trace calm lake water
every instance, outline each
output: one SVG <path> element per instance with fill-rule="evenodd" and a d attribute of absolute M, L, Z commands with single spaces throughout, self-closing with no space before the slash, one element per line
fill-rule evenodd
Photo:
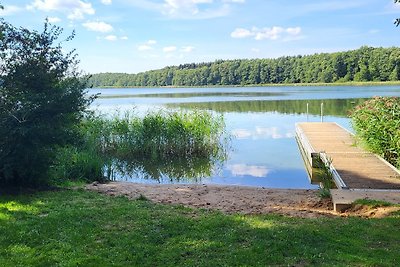
<path fill-rule="evenodd" d="M 356 105 L 373 96 L 400 96 L 400 86 L 376 86 L 360 87 L 337 86 L 321 87 L 317 86 L 309 87 L 283 86 L 278 87 L 190 88 L 156 88 L 108 89 L 96 88 L 90 89 L 90 93 L 100 93 L 101 97 L 92 104 L 92 108 L 104 114 L 112 114 L 117 110 L 122 111 L 135 109 L 136 113 L 140 116 L 148 111 L 163 109 L 202 109 L 224 114 L 227 130 L 232 136 L 231 144 L 232 148 L 226 161 L 216 166 L 200 162 L 196 163 L 196 167 L 189 170 L 188 165 L 193 167 L 193 163 L 189 164 L 184 163 L 176 164 L 171 163 L 147 164 L 143 162 L 130 167 L 129 171 L 117 174 L 117 180 L 148 183 L 195 183 L 241 185 L 275 188 L 318 188 L 318 185 L 311 185 L 295 140 L 295 123 L 307 121 L 314 122 L 321 121 L 321 103 L 323 103 L 323 120 L 337 123 L 352 131 L 350 121 L 347 116 L 349 111 Z"/>

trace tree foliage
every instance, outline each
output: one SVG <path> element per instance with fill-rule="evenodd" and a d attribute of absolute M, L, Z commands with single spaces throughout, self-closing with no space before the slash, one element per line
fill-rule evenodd
<path fill-rule="evenodd" d="M 278 84 L 293 83 L 324 83 L 358 81 L 397 81 L 400 77 L 400 48 L 395 47 L 387 48 L 376 48 L 364 46 L 356 50 L 343 52 L 317 54 L 305 56 L 290 56 L 273 59 L 218 60 L 212 63 L 186 64 L 136 74 L 116 73 L 102 73 L 93 75 L 90 81 L 93 86 L 114 86 L 118 87 L 133 86 L 200 86 Z"/>
<path fill-rule="evenodd" d="M 2 20 L 0 24 L 1 35 L 0 42 L 0 178 L 1 184 L 26 185 L 37 185 L 47 179 L 47 173 L 53 161 L 57 147 L 73 142 L 76 137 L 74 127 L 80 120 L 85 110 L 93 98 L 85 98 L 85 90 L 87 81 L 77 70 L 77 61 L 75 51 L 65 54 L 61 46 L 62 42 L 57 41 L 62 33 L 62 28 L 51 26 L 46 20 L 43 32 L 32 31 L 24 28 L 17 28 Z M 71 41 L 73 34 L 64 41 Z"/>

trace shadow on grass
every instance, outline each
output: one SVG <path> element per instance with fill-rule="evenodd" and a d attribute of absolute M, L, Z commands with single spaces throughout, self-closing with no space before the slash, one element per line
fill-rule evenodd
<path fill-rule="evenodd" d="M 306 219 L 267 215 L 254 216 L 230 215 L 202 210 L 194 210 L 178 206 L 165 206 L 146 201 L 131 201 L 124 197 L 110 197 L 80 190 L 65 190 L 56 192 L 40 192 L 33 195 L 15 196 L 0 196 L 0 247 L 0 266 L 28 265 L 33 266 L 53 265 L 126 266 L 221 266 L 316 265 L 367 265 L 392 266 L 396 264 L 400 247 L 398 229 L 400 223 L 397 218 L 376 219 L 340 218 Z"/>

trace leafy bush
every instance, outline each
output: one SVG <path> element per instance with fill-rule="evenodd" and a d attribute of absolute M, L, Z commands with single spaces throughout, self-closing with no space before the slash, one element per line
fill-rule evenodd
<path fill-rule="evenodd" d="M 365 102 L 357 107 L 351 114 L 353 126 L 356 131 L 358 136 L 365 142 L 369 149 L 376 153 L 382 155 L 387 160 L 398 168 L 400 168 L 400 102 L 400 98 L 396 97 L 377 97 Z"/>
<path fill-rule="evenodd" d="M 75 127 L 80 121 L 86 108 L 92 101 L 93 97 L 85 98 L 86 81 L 76 69 L 77 62 L 75 51 L 65 54 L 60 43 L 56 43 L 62 32 L 61 28 L 45 23 L 43 32 L 32 31 L 24 28 L 17 28 L 0 19 L 0 152 L 0 184 L 23 186 L 36 186 L 48 182 L 50 166 L 54 163 L 57 147 L 61 147 L 75 142 L 77 138 Z M 73 38 L 73 34 L 65 40 L 69 41 Z"/>
<path fill-rule="evenodd" d="M 51 170 L 50 175 L 53 179 L 53 182 L 57 184 L 62 183 L 66 181 L 93 181 L 95 180 L 100 181 L 104 179 L 105 168 L 106 164 L 105 159 L 100 155 L 89 149 L 84 149 L 73 146 L 67 146 L 59 149 L 56 157 L 56 163 L 52 166 Z"/>

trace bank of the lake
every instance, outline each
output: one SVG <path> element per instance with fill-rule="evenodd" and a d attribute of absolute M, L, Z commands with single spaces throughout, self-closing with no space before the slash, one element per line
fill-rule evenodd
<path fill-rule="evenodd" d="M 301 87 L 320 86 L 352 86 L 356 87 L 365 86 L 387 86 L 400 85 L 400 81 L 378 81 L 358 82 L 353 81 L 349 82 L 345 82 L 323 83 L 274 83 L 262 84 L 240 85 L 217 85 L 213 86 L 209 85 L 205 86 L 103 86 L 101 87 L 107 89 L 130 88 L 228 88 L 232 87 L 236 88 L 245 87 L 274 87 L 297 86 Z"/>
<path fill-rule="evenodd" d="M 331 217 L 314 219 L 280 216 L 269 214 L 260 215 L 226 214 L 210 210 L 185 208 L 181 206 L 162 205 L 151 202 L 142 197 L 137 200 L 130 200 L 125 197 L 114 197 L 81 190 L 64 189 L 56 191 L 34 193 L 18 196 L 0 195 L 0 266 L 111 266 L 268 266 L 273 265 L 298 266 L 320 265 L 329 266 L 397 266 L 400 246 L 400 232 L 392 230 L 400 228 L 400 221 L 397 215 L 391 218 L 374 219 Z"/>

